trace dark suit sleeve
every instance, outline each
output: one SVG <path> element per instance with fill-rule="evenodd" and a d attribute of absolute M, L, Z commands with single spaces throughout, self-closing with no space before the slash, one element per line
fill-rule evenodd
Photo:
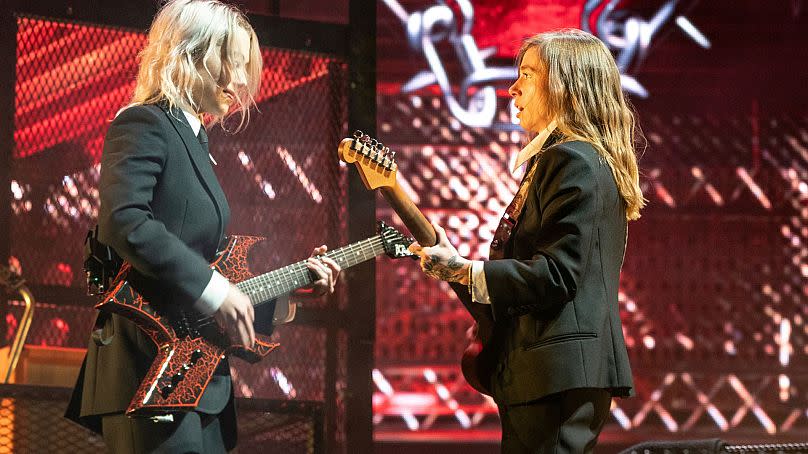
<path fill-rule="evenodd" d="M 171 133 L 177 134 L 160 114 L 146 107 L 138 106 L 125 109 L 112 123 L 107 134 L 101 163 L 99 229 L 101 240 L 115 249 L 117 253 L 143 275 L 156 280 L 160 285 L 192 303 L 199 298 L 212 275 L 209 265 L 202 256 L 188 247 L 160 221 L 154 218 L 151 206 L 154 191 L 168 156 L 166 137 Z"/>
<path fill-rule="evenodd" d="M 582 156 L 562 144 L 548 149 L 539 161 L 534 184 L 541 212 L 540 231 L 534 232 L 536 249 L 529 260 L 506 259 L 489 261 L 484 264 L 484 271 L 495 318 L 522 314 L 534 311 L 546 311 L 555 310 L 575 297 L 577 287 L 586 268 L 590 248 L 592 244 L 597 208 L 597 180 L 593 170 Z"/>

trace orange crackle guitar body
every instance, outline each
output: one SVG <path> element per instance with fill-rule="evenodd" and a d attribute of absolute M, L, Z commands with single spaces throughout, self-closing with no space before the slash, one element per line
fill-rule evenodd
<path fill-rule="evenodd" d="M 250 348 L 232 343 L 213 319 L 189 310 L 160 311 L 142 297 L 128 282 L 131 265 L 125 262 L 117 276 L 95 308 L 117 314 L 134 322 L 157 346 L 157 354 L 145 377 L 141 382 L 126 412 L 129 416 L 152 416 L 195 409 L 216 369 L 224 357 L 236 356 L 251 363 L 260 361 L 279 345 L 259 336 L 254 346 Z M 256 277 L 249 269 L 247 259 L 250 249 L 265 238 L 248 236 L 230 236 L 226 247 L 210 265 L 249 296 L 254 306 L 273 301 L 280 296 L 310 284 L 314 279 L 304 260 Z M 406 247 L 413 241 L 404 237 L 394 229 L 379 222 L 379 235 L 325 253 L 344 269 L 385 253 L 394 258 L 411 256 Z M 294 306 L 287 303 L 282 307 L 275 307 L 273 323 L 286 323 L 294 317 Z"/>

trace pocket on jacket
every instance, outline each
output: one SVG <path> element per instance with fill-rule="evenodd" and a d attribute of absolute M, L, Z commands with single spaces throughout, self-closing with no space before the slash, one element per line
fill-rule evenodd
<path fill-rule="evenodd" d="M 546 346 L 561 343 L 582 340 L 597 339 L 597 333 L 570 333 L 566 334 L 556 335 L 528 345 L 524 347 L 525 351 L 535 350 Z"/>

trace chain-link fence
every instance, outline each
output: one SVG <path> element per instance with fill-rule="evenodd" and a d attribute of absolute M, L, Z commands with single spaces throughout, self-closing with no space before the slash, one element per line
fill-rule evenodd
<path fill-rule="evenodd" d="M 36 288 L 51 289 L 39 302 L 28 344 L 85 348 L 95 314 L 91 307 L 71 305 L 70 295 L 80 295 L 86 284 L 82 268 L 84 236 L 97 219 L 99 166 L 104 136 L 110 121 L 133 93 L 138 51 L 145 45 L 146 35 L 139 30 L 18 14 L 16 18 L 16 75 L 14 87 L 14 148 L 10 152 L 11 217 L 8 221 L 11 259 L 37 297 Z M 332 248 L 347 243 L 347 170 L 338 164 L 336 146 L 347 131 L 347 65 L 345 57 L 314 52 L 264 47 L 262 82 L 248 128 L 235 136 L 216 126 L 209 131 L 211 152 L 217 163 L 214 169 L 233 209 L 228 233 L 266 236 L 267 240 L 248 259 L 255 273 L 265 272 L 306 258 L 314 247 L 325 243 Z M 344 440 L 345 414 L 340 397 L 345 386 L 347 335 L 339 320 L 315 316 L 313 321 L 279 327 L 271 337 L 282 345 L 261 364 L 251 366 L 233 360 L 236 395 L 247 398 L 270 398 L 289 404 L 281 417 L 258 406 L 239 415 L 246 435 L 239 440 L 242 453 L 267 441 L 289 452 L 310 452 L 322 443 L 313 439 Z M 3 411 L 9 421 L 17 421 L 12 430 L 0 427 L 0 448 L 5 440 L 13 441 L 16 450 L 30 442 L 41 442 L 35 435 L 63 424 L 55 415 L 48 425 L 32 425 L 23 412 L 61 414 L 48 408 L 56 402 L 38 398 L 21 402 L 3 400 Z M 314 313 L 346 309 L 349 301 L 342 286 L 333 297 L 307 302 L 304 310 Z M 21 310 L 13 301 L 3 313 L 8 339 L 14 332 Z M 296 414 L 296 401 L 317 402 L 317 411 Z M 74 451 L 67 435 L 53 446 Z M 324 430 L 323 413 L 333 415 Z M 86 447 L 98 442 L 85 437 Z M 340 446 L 330 445 L 329 451 L 339 452 Z"/>

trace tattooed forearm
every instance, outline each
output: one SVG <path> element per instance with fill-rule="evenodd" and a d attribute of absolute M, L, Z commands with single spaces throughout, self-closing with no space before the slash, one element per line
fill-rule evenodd
<path fill-rule="evenodd" d="M 459 255 L 454 255 L 449 259 L 446 266 L 454 270 L 458 270 L 463 267 L 463 264 L 461 260 Z"/>
<path fill-rule="evenodd" d="M 423 264 L 423 268 L 426 274 L 434 278 L 445 281 L 452 282 L 467 283 L 469 262 L 458 255 L 454 255 L 448 260 L 446 264 L 442 264 L 436 257 L 430 257 L 430 260 L 425 260 Z"/>

